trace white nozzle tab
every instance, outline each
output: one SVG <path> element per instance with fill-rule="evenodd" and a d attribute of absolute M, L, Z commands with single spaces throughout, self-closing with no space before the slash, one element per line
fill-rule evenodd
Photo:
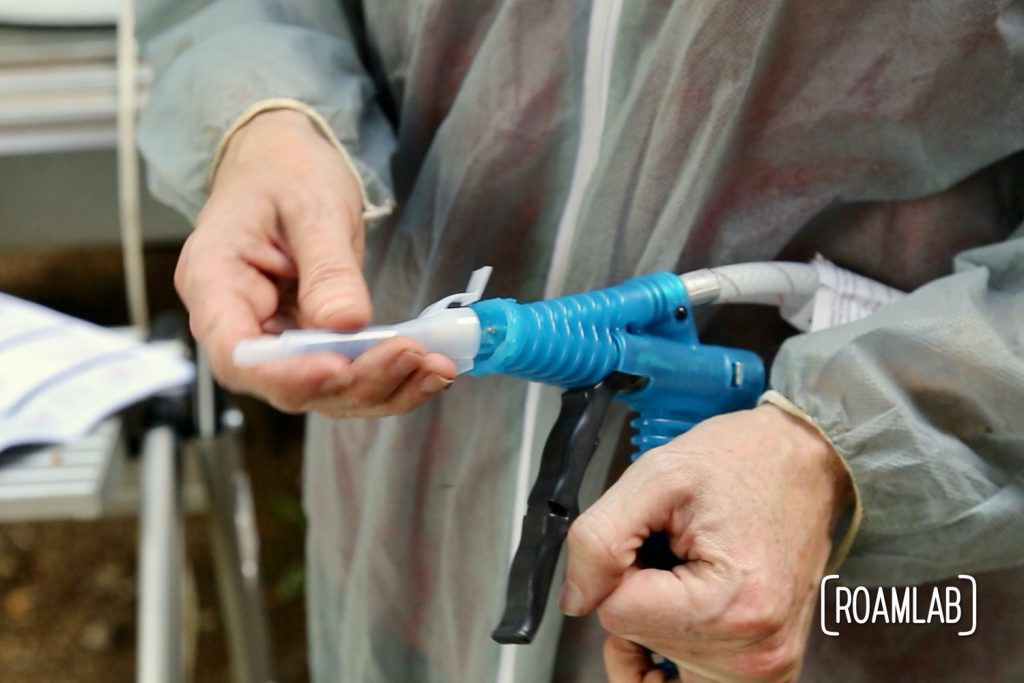
<path fill-rule="evenodd" d="M 447 296 L 428 306 L 416 317 L 424 317 L 449 308 L 453 303 L 462 306 L 467 306 L 480 300 L 493 270 L 492 266 L 485 266 L 472 272 L 470 279 L 464 292 Z"/>

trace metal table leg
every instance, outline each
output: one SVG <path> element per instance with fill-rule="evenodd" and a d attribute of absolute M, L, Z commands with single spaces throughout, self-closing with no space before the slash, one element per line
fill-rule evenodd
<path fill-rule="evenodd" d="M 183 559 L 182 527 L 178 468 L 177 437 L 172 426 L 157 426 L 148 430 L 144 436 L 141 458 L 141 482 L 139 540 L 139 574 L 137 680 L 144 683 L 181 683 L 181 571 Z"/>
<path fill-rule="evenodd" d="M 252 497 L 240 450 L 242 415 L 239 410 L 227 410 L 217 419 L 213 382 L 204 356 L 200 355 L 197 375 L 198 389 L 199 455 L 200 467 L 209 502 L 209 524 L 214 563 L 222 609 L 224 614 L 234 676 L 237 683 L 266 683 L 273 680 L 272 648 L 260 589 L 258 555 L 258 537 Z"/>

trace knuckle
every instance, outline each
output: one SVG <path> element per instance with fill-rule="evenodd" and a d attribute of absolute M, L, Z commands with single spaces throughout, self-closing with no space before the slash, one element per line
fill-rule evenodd
<path fill-rule="evenodd" d="M 362 417 L 377 417 L 387 414 L 381 407 L 379 403 L 360 393 L 359 383 L 336 393 L 330 395 L 315 396 L 308 401 L 298 402 L 303 412 L 312 411 L 333 418 Z"/>
<path fill-rule="evenodd" d="M 254 261 L 267 245 L 267 241 L 263 236 L 250 233 L 242 233 L 237 236 L 235 241 L 234 248 L 244 261 L 249 262 Z"/>
<path fill-rule="evenodd" d="M 631 622 L 623 611 L 612 606 L 602 604 L 596 611 L 600 625 L 607 632 L 617 636 L 624 637 L 631 632 Z"/>
<path fill-rule="evenodd" d="M 305 228 L 309 225 L 316 226 L 319 218 L 323 213 L 322 204 L 317 193 L 310 190 L 309 183 L 300 180 L 305 170 L 305 164 L 300 164 L 291 177 L 291 183 L 274 197 L 280 212 L 287 222 L 301 229 Z"/>
<path fill-rule="evenodd" d="M 339 405 L 348 410 L 353 410 L 364 411 L 376 407 L 380 402 L 374 393 L 369 381 L 356 381 L 344 391 L 343 396 L 339 396 Z"/>
<path fill-rule="evenodd" d="M 648 452 L 629 469 L 635 469 L 636 476 L 643 476 L 662 486 L 672 485 L 679 473 L 679 457 L 675 449 L 669 446 L 661 446 Z"/>
<path fill-rule="evenodd" d="M 782 601 L 777 598 L 776 592 L 762 587 L 746 589 L 737 599 L 723 620 L 723 625 L 727 633 L 736 637 L 758 639 L 768 638 L 782 631 L 787 623 L 788 611 Z"/>
<path fill-rule="evenodd" d="M 185 287 L 186 271 L 185 258 L 183 257 L 178 262 L 175 269 L 173 277 L 173 283 L 176 291 L 181 299 L 187 304 Z"/>
<path fill-rule="evenodd" d="M 271 392 L 266 395 L 266 399 L 275 409 L 288 414 L 299 414 L 305 412 L 306 408 L 306 403 L 297 396 L 287 392 L 279 392 Z"/>
<path fill-rule="evenodd" d="M 176 290 L 182 300 L 186 301 L 187 285 L 189 273 L 190 255 L 195 238 L 193 233 L 185 242 L 181 250 L 173 275 L 173 282 Z"/>
<path fill-rule="evenodd" d="M 298 384 L 284 382 L 278 377 L 257 375 L 245 375 L 247 391 L 261 398 L 279 411 L 290 414 L 298 414 L 306 412 L 310 409 L 311 400 L 308 390 Z"/>
<path fill-rule="evenodd" d="M 775 632 L 780 628 L 779 620 L 775 615 L 763 613 L 745 613 L 729 618 L 726 624 L 727 632 L 741 638 L 762 638 Z"/>
<path fill-rule="evenodd" d="M 778 639 L 778 642 L 765 643 L 752 651 L 742 654 L 736 664 L 736 673 L 745 679 L 759 681 L 777 681 L 790 680 L 799 668 L 799 659 L 795 648 L 788 639 Z"/>

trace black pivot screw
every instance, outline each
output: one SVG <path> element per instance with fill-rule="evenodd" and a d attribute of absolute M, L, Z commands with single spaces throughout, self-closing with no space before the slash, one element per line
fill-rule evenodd
<path fill-rule="evenodd" d="M 678 306 L 674 312 L 674 316 L 676 320 L 681 322 L 686 320 L 688 316 L 688 309 L 684 306 Z"/>

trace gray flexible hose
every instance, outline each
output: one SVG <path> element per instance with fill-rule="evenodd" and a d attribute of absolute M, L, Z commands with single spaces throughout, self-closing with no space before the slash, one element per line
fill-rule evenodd
<path fill-rule="evenodd" d="M 680 276 L 693 304 L 704 304 L 745 303 L 777 306 L 781 309 L 792 310 L 802 307 L 814 294 L 818 285 L 818 277 L 814 267 L 808 264 L 785 262 L 754 262 L 697 270 Z"/>

